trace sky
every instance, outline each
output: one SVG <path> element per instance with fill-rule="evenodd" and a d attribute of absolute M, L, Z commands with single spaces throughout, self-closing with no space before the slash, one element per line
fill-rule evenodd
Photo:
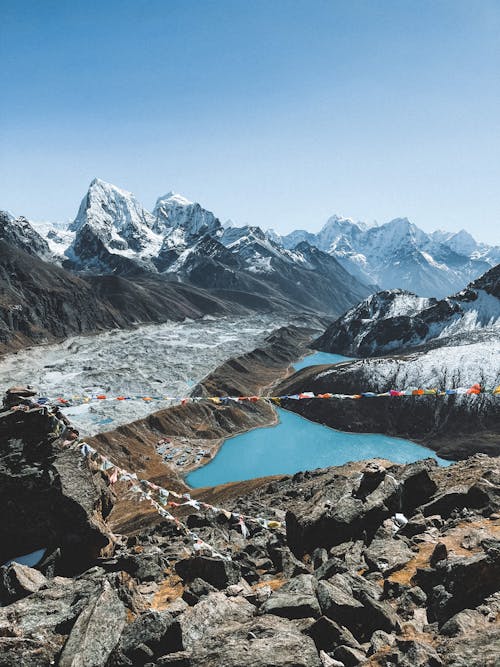
<path fill-rule="evenodd" d="M 316 231 L 334 213 L 370 222 L 406 217 L 425 230 L 465 228 L 480 240 L 500 244 L 500 1 L 422 0 L 328 0 L 105 0 L 0 0 L 0 207 L 33 220 L 63 221 L 74 217 L 91 180 L 96 176 L 132 192 L 150 210 L 158 196 L 173 190 L 199 202 L 222 219 L 286 232 L 298 227 Z"/>

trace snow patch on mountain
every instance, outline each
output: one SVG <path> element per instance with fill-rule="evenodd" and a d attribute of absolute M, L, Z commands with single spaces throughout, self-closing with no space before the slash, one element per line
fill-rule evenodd
<path fill-rule="evenodd" d="M 372 295 L 348 311 L 331 325 L 315 343 L 315 347 L 328 352 L 367 356 L 420 345 L 460 335 L 466 336 L 472 332 L 488 330 L 500 338 L 500 265 L 497 265 L 456 295 L 443 299 L 423 298 L 402 290 L 389 290 Z"/>
<path fill-rule="evenodd" d="M 153 212 L 155 220 L 155 230 L 160 233 L 167 234 L 177 231 L 176 242 L 186 243 L 189 238 L 203 234 L 218 236 L 222 234 L 222 226 L 218 218 L 211 212 L 201 207 L 198 203 L 190 201 L 178 193 L 170 192 L 157 199 Z"/>
<path fill-rule="evenodd" d="M 478 382 L 489 388 L 500 385 L 500 336 L 491 335 L 479 342 L 468 343 L 464 341 L 460 344 L 441 347 L 422 352 L 391 358 L 385 357 L 354 362 L 353 368 L 359 368 L 366 378 L 366 386 L 375 391 L 385 391 L 389 388 L 453 388 L 471 385 Z M 334 368 L 318 374 L 318 379 L 335 373 Z"/>

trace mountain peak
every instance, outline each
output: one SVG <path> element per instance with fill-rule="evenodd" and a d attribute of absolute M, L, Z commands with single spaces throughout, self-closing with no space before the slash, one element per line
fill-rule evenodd
<path fill-rule="evenodd" d="M 165 195 L 158 198 L 153 213 L 155 217 L 155 228 L 157 231 L 178 229 L 188 237 L 198 235 L 201 233 L 207 233 L 211 235 L 217 235 L 222 232 L 222 226 L 219 220 L 212 212 L 205 209 L 198 203 L 190 201 L 182 195 L 170 191 Z"/>
<path fill-rule="evenodd" d="M 88 193 L 100 192 L 111 193 L 115 194 L 119 196 L 124 197 L 134 198 L 134 195 L 129 191 L 123 189 L 113 184 L 103 180 L 97 177 L 95 177 L 91 182 L 88 189 Z"/>
<path fill-rule="evenodd" d="M 159 208 L 164 202 L 167 202 L 181 206 L 188 206 L 194 203 L 182 195 L 173 191 L 169 191 L 169 192 L 162 196 L 158 197 L 155 205 L 155 209 Z"/>
<path fill-rule="evenodd" d="M 82 229 L 90 230 L 93 235 L 115 252 L 125 252 L 132 248 L 143 250 L 152 240 L 152 228 L 154 224 L 154 217 L 141 206 L 132 193 L 122 189 L 99 178 L 94 178 L 90 184 L 88 191 L 83 198 L 77 214 L 69 229 L 77 233 L 74 243 L 78 248 L 82 241 L 77 237 Z"/>

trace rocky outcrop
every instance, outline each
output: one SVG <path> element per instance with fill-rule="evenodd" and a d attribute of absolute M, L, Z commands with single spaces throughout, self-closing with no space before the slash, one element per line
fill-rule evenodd
<path fill-rule="evenodd" d="M 0 413 L 0 496 L 4 513 L 0 528 L 0 562 L 42 549 L 50 553 L 57 551 L 57 572 L 73 574 L 84 569 L 97 558 L 110 541 L 110 532 L 104 521 L 112 505 L 112 498 L 102 479 L 83 465 L 79 452 L 62 446 L 62 435 L 56 432 L 57 427 L 45 408 L 34 408 L 27 411 L 15 410 Z M 19 584 L 20 573 L 16 573 L 17 583 L 12 584 L 14 592 Z M 30 587 L 23 584 L 25 591 Z"/>

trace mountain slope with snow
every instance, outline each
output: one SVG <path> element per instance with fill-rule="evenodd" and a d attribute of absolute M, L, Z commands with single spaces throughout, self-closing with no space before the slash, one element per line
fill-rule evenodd
<path fill-rule="evenodd" d="M 153 213 L 156 220 L 155 227 L 156 231 L 171 233 L 175 230 L 179 231 L 181 235 L 187 239 L 204 234 L 208 234 L 214 236 L 222 235 L 222 226 L 218 218 L 211 212 L 201 207 L 199 203 L 192 202 L 179 194 L 171 192 L 162 197 L 158 198 Z"/>
<path fill-rule="evenodd" d="M 423 298 L 402 290 L 383 291 L 372 295 L 347 312 L 328 327 L 324 334 L 313 345 L 320 350 L 356 356 L 370 356 L 395 350 L 406 349 L 432 342 L 443 344 L 447 338 L 460 336 L 466 337 L 475 332 L 488 330 L 500 338 L 500 265 L 497 265 L 458 293 L 445 299 Z"/>
<path fill-rule="evenodd" d="M 6 211 L 0 211 L 0 240 L 25 252 L 33 256 L 37 256 L 47 261 L 52 261 L 54 258 L 48 243 L 23 216 L 16 218 Z"/>
<path fill-rule="evenodd" d="M 300 307 L 337 315 L 367 295 L 371 290 L 349 275 L 336 259 L 306 244 L 295 250 L 289 250 L 273 240 L 258 227 L 224 227 L 213 213 L 178 194 L 170 193 L 159 198 L 152 213 L 143 208 L 132 194 L 96 178 L 82 201 L 77 216 L 67 232 L 56 229 L 44 231 L 66 268 L 88 275 L 116 274 L 121 275 L 161 275 L 170 280 L 186 282 L 207 289 L 248 294 L 247 302 L 263 296 L 270 303 L 289 303 L 291 308 Z"/>
<path fill-rule="evenodd" d="M 455 234 L 442 232 L 425 233 L 405 218 L 398 218 L 382 225 L 368 225 L 334 215 L 317 235 L 300 230 L 279 238 L 285 247 L 292 248 L 300 241 L 305 240 L 333 256 L 353 275 L 366 284 L 377 284 L 383 289 L 399 288 L 412 291 L 424 296 L 442 297 L 461 289 L 469 282 L 500 261 L 500 249 L 477 243 L 466 231 Z"/>

